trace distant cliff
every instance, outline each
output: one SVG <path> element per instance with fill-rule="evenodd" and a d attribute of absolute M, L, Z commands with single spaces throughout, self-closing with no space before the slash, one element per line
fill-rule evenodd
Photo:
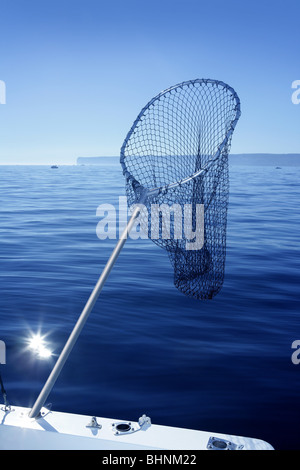
<path fill-rule="evenodd" d="M 300 154 L 230 154 L 229 159 L 230 164 L 235 165 L 265 166 L 300 166 Z M 92 165 L 115 164 L 119 164 L 119 157 L 109 156 L 111 157 L 107 157 L 78 157 L 77 162 L 78 165 Z"/>
<path fill-rule="evenodd" d="M 240 165 L 263 166 L 300 166 L 300 154 L 231 154 L 229 157 L 229 162 L 233 165 Z"/>
<path fill-rule="evenodd" d="M 118 163 L 119 161 L 119 157 L 111 156 L 103 156 L 99 157 L 78 157 L 77 160 L 77 165 L 101 165 L 105 163 Z"/>

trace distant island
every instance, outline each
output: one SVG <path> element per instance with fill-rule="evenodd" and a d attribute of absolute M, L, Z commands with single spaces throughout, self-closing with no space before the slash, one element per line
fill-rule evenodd
<path fill-rule="evenodd" d="M 300 166 L 300 154 L 269 154 L 263 153 L 261 154 L 229 154 L 229 160 L 230 164 L 235 165 L 260 166 Z"/>
<path fill-rule="evenodd" d="M 261 166 L 279 166 L 277 167 L 286 166 L 300 166 L 300 154 L 269 154 L 263 153 L 261 154 L 230 154 L 229 161 L 231 165 Z M 77 165 L 96 165 L 109 164 L 113 163 L 115 164 L 119 163 L 119 157 L 115 156 L 105 156 L 101 157 L 77 157 Z"/>
<path fill-rule="evenodd" d="M 118 163 L 119 161 L 119 157 L 117 156 L 103 156 L 99 157 L 78 157 L 77 160 L 77 165 L 101 165 L 104 163 Z"/>

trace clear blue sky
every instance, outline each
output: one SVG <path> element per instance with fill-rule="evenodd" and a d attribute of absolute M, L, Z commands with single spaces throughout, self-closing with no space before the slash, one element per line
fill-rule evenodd
<path fill-rule="evenodd" d="M 234 0 L 106 0 L 0 0 L 0 79 L 6 82 L 6 104 L 0 104 L 0 164 L 73 164 L 79 156 L 118 155 L 124 138 L 140 109 L 158 92 L 181 81 L 197 78 L 215 78 L 226 82 L 235 88 L 241 99 L 243 113 L 233 139 L 232 153 L 300 153 L 300 105 L 291 104 L 292 82 L 300 79 L 299 45 L 300 41 L 300 0 L 254 0 L 250 1 Z"/>

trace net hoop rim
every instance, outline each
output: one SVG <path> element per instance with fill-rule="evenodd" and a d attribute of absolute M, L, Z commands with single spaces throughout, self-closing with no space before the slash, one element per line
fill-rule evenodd
<path fill-rule="evenodd" d="M 212 79 L 196 79 L 182 82 L 162 91 L 149 101 L 140 112 L 135 120 L 124 141 L 120 151 L 120 163 L 123 170 L 123 174 L 127 180 L 132 182 L 135 188 L 139 188 L 147 192 L 147 195 L 156 195 L 160 193 L 184 184 L 206 172 L 219 157 L 223 150 L 227 145 L 233 133 L 237 123 L 241 115 L 241 107 L 240 100 L 235 90 L 224 82 Z M 153 105 L 154 102 L 158 100 L 163 96 L 178 88 L 182 88 L 185 86 L 195 85 L 196 83 L 200 85 L 204 84 L 205 85 L 210 84 L 214 86 L 222 87 L 230 92 L 236 103 L 234 110 L 236 111 L 235 119 L 231 121 L 230 126 L 223 141 L 219 146 L 218 149 L 212 159 L 208 161 L 205 167 L 189 176 L 178 181 L 159 187 L 150 189 L 146 188 L 137 180 L 134 177 L 128 170 L 125 162 L 126 158 L 125 151 L 128 142 L 135 129 L 148 108 Z"/>

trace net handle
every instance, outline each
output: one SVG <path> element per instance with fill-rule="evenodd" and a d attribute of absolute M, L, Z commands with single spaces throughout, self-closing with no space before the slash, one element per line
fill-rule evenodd
<path fill-rule="evenodd" d="M 71 333 L 61 353 L 48 378 L 29 414 L 29 418 L 39 418 L 41 409 L 44 405 L 57 379 L 75 344 L 92 310 L 103 287 L 121 251 L 134 224 L 135 220 L 139 215 L 142 207 L 137 204 L 131 216 L 129 221 L 120 238 L 99 278 L 99 279 L 86 304 Z M 141 205 L 144 200 L 140 200 Z"/>

